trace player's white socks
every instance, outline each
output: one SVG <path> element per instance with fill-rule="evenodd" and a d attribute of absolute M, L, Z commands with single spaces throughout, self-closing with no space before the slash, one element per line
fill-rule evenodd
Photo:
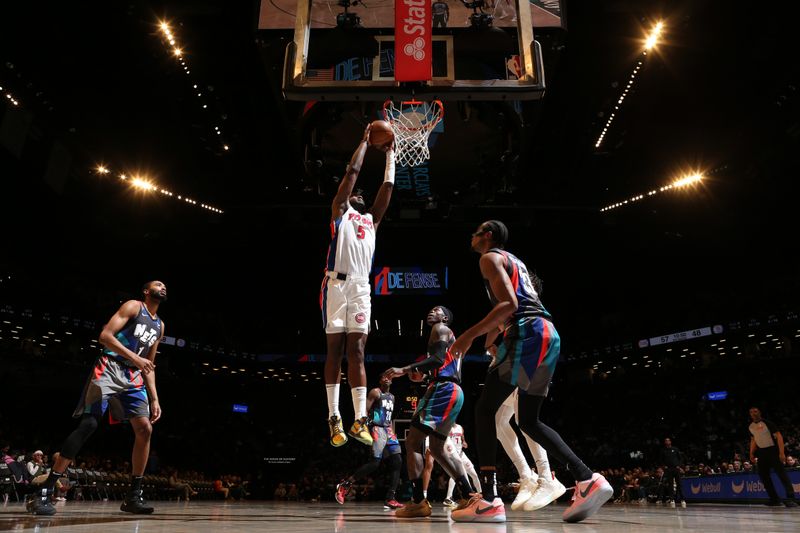
<path fill-rule="evenodd" d="M 528 479 L 532 477 L 532 472 L 524 456 L 520 454 L 520 457 L 515 459 L 513 462 L 514 466 L 518 473 L 521 480 Z"/>
<path fill-rule="evenodd" d="M 553 477 L 550 468 L 547 454 L 544 448 L 530 438 L 530 437 L 523 433 L 527 441 L 530 450 L 535 462 L 538 475 L 548 481 L 552 481 Z"/>
<path fill-rule="evenodd" d="M 339 392 L 340 384 L 336 383 L 337 384 L 326 384 L 326 389 L 327 399 L 329 410 L 329 418 L 333 416 L 341 417 L 339 410 Z"/>
<path fill-rule="evenodd" d="M 351 389 L 355 418 L 357 420 L 367 416 L 366 409 L 367 387 L 353 387 Z"/>

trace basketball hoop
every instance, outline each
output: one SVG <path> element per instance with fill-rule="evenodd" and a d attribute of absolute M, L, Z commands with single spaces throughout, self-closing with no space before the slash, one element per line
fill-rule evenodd
<path fill-rule="evenodd" d="M 442 118 L 444 109 L 441 101 L 423 102 L 415 100 L 402 102 L 398 109 L 390 99 L 384 103 L 384 118 L 391 125 L 395 138 L 395 156 L 397 165 L 410 167 L 417 166 L 428 160 L 430 156 L 428 145 L 429 135 Z"/>

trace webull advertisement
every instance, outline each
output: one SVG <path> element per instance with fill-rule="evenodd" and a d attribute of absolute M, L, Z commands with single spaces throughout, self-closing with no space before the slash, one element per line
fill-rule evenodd
<path fill-rule="evenodd" d="M 769 496 L 758 474 L 737 473 L 709 476 L 682 478 L 682 486 L 686 501 L 729 501 L 768 500 Z M 800 470 L 787 471 L 795 493 L 800 495 Z M 779 497 L 785 497 L 783 486 L 777 476 L 773 472 L 772 479 Z"/>

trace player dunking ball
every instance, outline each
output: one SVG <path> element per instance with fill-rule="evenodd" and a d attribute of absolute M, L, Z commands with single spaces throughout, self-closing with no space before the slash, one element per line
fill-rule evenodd
<path fill-rule="evenodd" d="M 76 457 L 82 446 L 97 428 L 107 408 L 115 421 L 129 421 L 134 431 L 135 439 L 132 456 L 132 476 L 130 492 L 121 505 L 121 511 L 138 514 L 151 514 L 154 509 L 145 502 L 142 495 L 142 481 L 149 453 L 152 425 L 162 416 L 155 384 L 155 358 L 160 340 L 164 335 L 164 322 L 156 315 L 160 304 L 167 299 L 166 285 L 159 281 L 150 281 L 142 287 L 144 301 L 130 300 L 124 303 L 104 327 L 98 339 L 105 349 L 95 363 L 73 416 L 80 419 L 77 429 L 67 438 L 54 465 L 39 494 L 29 502 L 29 510 L 36 515 L 53 515 L 56 511 L 50 500 L 55 484 Z"/>
<path fill-rule="evenodd" d="M 337 448 L 347 442 L 339 409 L 339 394 L 342 360 L 346 352 L 348 364 L 348 378 L 351 388 L 355 419 L 348 434 L 360 442 L 370 446 L 374 443 L 367 427 L 367 397 L 364 351 L 369 329 L 371 307 L 369 278 L 375 246 L 376 231 L 389 204 L 393 188 L 395 171 L 394 154 L 391 144 L 377 147 L 387 153 L 384 181 L 371 208 L 367 208 L 362 195 L 352 194 L 369 143 L 370 129 L 368 124 L 361 142 L 352 157 L 332 204 L 331 234 L 332 238 L 328 253 L 325 275 L 322 284 L 320 300 L 327 341 L 327 356 L 324 369 L 329 415 L 330 443 Z"/>
<path fill-rule="evenodd" d="M 380 379 L 380 387 L 372 389 L 369 393 L 367 399 L 368 411 L 370 415 L 369 424 L 373 440 L 371 461 L 363 465 L 353 474 L 339 483 L 336 488 L 335 500 L 340 504 L 344 504 L 345 499 L 351 488 L 353 483 L 374 473 L 378 468 L 382 459 L 386 459 L 388 465 L 390 469 L 390 480 L 383 507 L 390 510 L 404 507 L 396 499 L 395 494 L 399 482 L 402 463 L 400 445 L 394 430 L 392 417 L 395 398 L 390 391 L 391 380 L 383 375 Z"/>
<path fill-rule="evenodd" d="M 472 249 L 481 254 L 480 267 L 493 307 L 487 316 L 462 334 L 450 350 L 457 356 L 462 356 L 478 336 L 489 334 L 486 346 L 493 342 L 499 327 L 505 332 L 503 342 L 497 352 L 495 364 L 489 369 L 481 396 L 476 406 L 477 439 L 483 495 L 476 495 L 465 508 L 453 511 L 452 518 L 457 521 L 505 521 L 505 510 L 496 488 L 496 454 L 497 442 L 495 422 L 496 413 L 515 388 L 519 388 L 518 411 L 520 429 L 544 447 L 548 454 L 566 465 L 577 481 L 573 501 L 561 517 L 568 522 L 578 522 L 595 513 L 613 495 L 613 489 L 602 475 L 594 473 L 580 460 L 555 431 L 544 424 L 539 417 L 560 352 L 560 339 L 551 321 L 551 316 L 541 303 L 525 264 L 503 248 L 509 235 L 503 222 L 491 220 L 482 224 L 472 236 Z"/>
<path fill-rule="evenodd" d="M 431 507 L 423 493 L 422 473 L 423 469 L 423 449 L 426 436 L 430 436 L 430 449 L 432 455 L 450 477 L 456 480 L 463 495 L 469 494 L 472 490 L 462 464 L 458 458 L 445 450 L 445 442 L 455 422 L 463 404 L 464 397 L 460 385 L 460 375 L 461 359 L 453 356 L 449 349 L 456 339 L 448 325 L 452 321 L 452 314 L 446 307 L 436 306 L 428 313 L 427 322 L 432 328 L 429 338 L 427 358 L 402 368 L 390 368 L 382 375 L 392 378 L 420 371 L 430 373 L 431 381 L 412 418 L 411 427 L 406 440 L 407 468 L 413 491 L 413 500 L 394 513 L 397 518 L 411 518 L 431 516 Z"/>

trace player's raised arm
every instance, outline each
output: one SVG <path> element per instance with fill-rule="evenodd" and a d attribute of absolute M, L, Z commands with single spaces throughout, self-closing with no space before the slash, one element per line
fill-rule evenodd
<path fill-rule="evenodd" d="M 345 174 L 340 183 L 337 193 L 332 202 L 332 218 L 335 219 L 340 217 L 347 209 L 348 202 L 353 190 L 363 163 L 363 161 L 369 142 L 370 124 L 365 128 L 363 137 L 355 151 L 347 167 Z"/>
<path fill-rule="evenodd" d="M 374 203 L 370 211 L 373 216 L 373 222 L 376 230 L 389 205 L 393 189 L 395 176 L 395 153 L 393 147 L 386 150 L 386 164 L 385 168 L 384 181 L 378 192 Z"/>

